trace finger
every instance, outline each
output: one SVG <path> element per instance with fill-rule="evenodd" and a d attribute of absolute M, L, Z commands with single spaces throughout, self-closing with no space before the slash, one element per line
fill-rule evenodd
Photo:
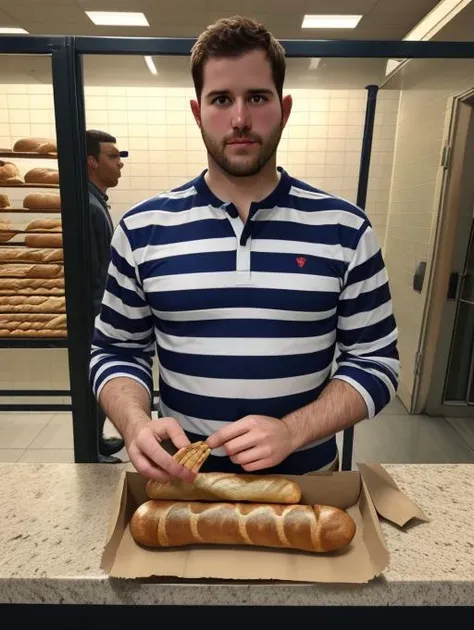
<path fill-rule="evenodd" d="M 190 470 L 186 468 L 176 461 L 170 454 L 166 452 L 156 439 L 151 440 L 147 440 L 143 443 L 138 443 L 138 446 L 142 453 L 148 457 L 152 462 L 171 476 L 181 478 L 186 481 L 192 482 L 195 478 L 195 474 Z"/>
<path fill-rule="evenodd" d="M 147 478 L 155 480 L 159 482 L 164 483 L 171 481 L 171 476 L 155 465 L 144 455 L 138 451 L 133 451 L 129 453 L 131 462 L 137 471 L 142 475 Z"/>
<path fill-rule="evenodd" d="M 246 451 L 255 447 L 258 446 L 258 435 L 253 431 L 249 431 L 244 434 L 225 443 L 224 447 L 227 455 L 232 456 L 236 455 L 241 452 Z"/>
<path fill-rule="evenodd" d="M 190 445 L 190 441 L 177 421 L 173 418 L 167 418 L 163 419 L 157 420 L 152 423 L 153 432 L 162 439 L 169 438 L 177 449 L 180 449 Z"/>
<path fill-rule="evenodd" d="M 230 458 L 233 463 L 241 465 L 246 465 L 251 463 L 258 462 L 266 458 L 268 454 L 267 453 L 265 447 L 255 447 L 238 453 Z"/>
<path fill-rule="evenodd" d="M 246 472 L 250 472 L 257 471 L 269 468 L 271 468 L 276 464 L 269 458 L 264 458 L 242 465 L 242 467 Z"/>
<path fill-rule="evenodd" d="M 223 428 L 217 431 L 206 439 L 206 442 L 211 449 L 218 448 L 227 442 L 244 434 L 249 431 L 250 427 L 246 417 L 229 424 Z"/>

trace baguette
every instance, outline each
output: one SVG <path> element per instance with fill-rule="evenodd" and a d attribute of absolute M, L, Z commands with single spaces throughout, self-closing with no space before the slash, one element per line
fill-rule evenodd
<path fill-rule="evenodd" d="M 28 223 L 26 227 L 26 231 L 48 231 L 60 232 L 62 229 L 62 223 L 61 219 L 33 219 Z"/>
<path fill-rule="evenodd" d="M 0 313 L 45 313 L 49 314 L 58 313 L 65 313 L 65 297 L 38 296 L 0 296 Z"/>
<path fill-rule="evenodd" d="M 64 269 L 62 265 L 58 264 L 3 264 L 0 259 L 0 278 L 63 278 L 64 274 Z"/>
<path fill-rule="evenodd" d="M 64 279 L 60 278 L 56 279 L 14 278 L 0 278 L 0 296 L 35 295 L 64 295 Z"/>
<path fill-rule="evenodd" d="M 0 263 L 17 262 L 37 262 L 42 263 L 59 262 L 63 261 L 63 249 L 35 249 L 7 247 L 0 247 Z"/>
<path fill-rule="evenodd" d="M 323 505 L 298 505 L 219 502 L 215 503 L 181 502 L 149 500 L 141 504 L 133 514 L 130 523 L 130 531 L 135 542 L 146 547 L 179 547 L 197 544 L 232 545 L 245 545 L 292 549 L 318 553 L 324 553 L 341 549 L 351 543 L 356 531 L 356 525 L 351 516 L 341 509 Z"/>
<path fill-rule="evenodd" d="M 264 503 L 297 504 L 301 499 L 301 489 L 297 483 L 277 475 L 256 475 L 213 472 L 215 473 L 199 473 L 193 482 L 189 483 L 177 478 L 167 483 L 161 483 L 151 479 L 147 482 L 146 491 L 148 498 L 155 499 L 194 501 L 230 501 Z"/>
<path fill-rule="evenodd" d="M 9 314 L 0 314 L 0 337 L 65 337 L 67 334 L 67 322 L 65 314 L 56 315 L 52 314 L 30 313 L 13 313 Z"/>
<path fill-rule="evenodd" d="M 24 243 L 26 247 L 35 248 L 61 248 L 63 244 L 62 237 L 62 233 L 50 233 L 44 234 L 28 234 L 25 236 Z"/>

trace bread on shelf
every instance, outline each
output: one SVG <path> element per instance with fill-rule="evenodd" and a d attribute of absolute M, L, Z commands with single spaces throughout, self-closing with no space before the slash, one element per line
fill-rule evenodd
<path fill-rule="evenodd" d="M 27 313 L 10 313 L 8 314 L 0 314 L 0 337 L 37 338 L 63 338 L 67 336 L 67 322 L 65 314 L 55 315 L 57 314 Z"/>
<path fill-rule="evenodd" d="M 64 295 L 64 288 L 65 286 L 63 278 L 18 278 L 13 277 L 9 278 L 0 278 L 0 296 L 5 295 L 48 295 Z"/>
<path fill-rule="evenodd" d="M 38 167 L 30 170 L 25 174 L 24 179 L 25 183 L 34 184 L 59 184 L 59 171 L 56 169 Z"/>
<path fill-rule="evenodd" d="M 4 194 L 0 194 L 0 209 L 5 209 L 10 207 L 10 201 L 8 195 Z"/>
<path fill-rule="evenodd" d="M 62 228 L 62 223 L 61 219 L 38 218 L 33 220 L 28 223 L 25 229 L 27 231 L 38 231 L 57 232 L 61 232 Z"/>
<path fill-rule="evenodd" d="M 46 279 L 51 278 L 64 278 L 64 269 L 62 264 L 26 264 L 22 263 L 18 264 L 3 264 L 0 259 L 0 278 L 42 278 Z"/>
<path fill-rule="evenodd" d="M 38 210 L 61 210 L 61 199 L 59 194 L 49 193 L 32 193 L 27 195 L 26 195 L 23 201 L 23 206 L 25 209 Z"/>
<path fill-rule="evenodd" d="M 19 185 L 24 184 L 24 180 L 21 176 L 19 171 L 17 167 L 14 163 L 2 160 L 0 160 L 0 185 Z"/>
<path fill-rule="evenodd" d="M 49 249 L 17 247 L 0 247 L 0 263 L 14 263 L 27 262 L 50 263 L 63 262 L 63 252 L 62 248 L 53 249 Z"/>
<path fill-rule="evenodd" d="M 24 138 L 17 140 L 14 144 L 13 148 L 13 152 L 26 152 L 49 153 L 57 151 L 56 143 L 52 140 L 48 138 L 36 138 L 32 137 L 30 138 Z"/>
<path fill-rule="evenodd" d="M 26 247 L 33 248 L 62 248 L 63 243 L 62 238 L 62 233 L 57 233 L 52 232 L 44 234 L 34 233 L 25 235 L 24 243 Z"/>
<path fill-rule="evenodd" d="M 0 296 L 0 313 L 39 313 L 56 314 L 65 313 L 65 298 L 60 296 L 23 296 L 19 295 L 15 296 Z"/>

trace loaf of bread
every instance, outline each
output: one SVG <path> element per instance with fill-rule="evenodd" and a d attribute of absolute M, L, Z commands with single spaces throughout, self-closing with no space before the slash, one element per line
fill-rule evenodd
<path fill-rule="evenodd" d="M 45 138 L 35 138 L 25 138 L 17 140 L 14 144 L 13 149 L 14 152 L 39 152 L 39 148 L 42 146 L 47 145 L 55 146 L 55 143 L 51 139 Z"/>
<path fill-rule="evenodd" d="M 10 208 L 10 201 L 8 196 L 4 194 L 0 194 L 0 209 Z"/>
<path fill-rule="evenodd" d="M 63 278 L 64 274 L 64 270 L 63 265 L 57 264 L 2 264 L 0 260 L 0 278 L 39 278 L 43 279 L 56 278 Z"/>
<path fill-rule="evenodd" d="M 33 314 L 25 313 L 13 313 L 11 314 L 0 314 L 0 337 L 34 337 L 49 338 L 64 337 L 67 335 L 66 314 L 54 315 L 37 313 Z"/>
<path fill-rule="evenodd" d="M 137 543 L 146 547 L 178 547 L 198 544 L 229 545 L 245 545 L 292 549 L 318 553 L 324 553 L 341 549 L 351 542 L 356 532 L 355 522 L 347 512 L 338 508 L 322 505 L 300 505 L 222 502 L 210 503 L 150 500 L 141 504 L 133 514 L 130 523 L 131 535 Z"/>
<path fill-rule="evenodd" d="M 48 279 L 40 278 L 0 278 L 0 295 L 42 295 L 64 295 L 64 278 L 59 278 Z"/>
<path fill-rule="evenodd" d="M 40 210 L 61 210 L 61 199 L 59 194 L 41 193 L 33 193 L 26 196 L 23 201 L 23 206 L 25 209 Z"/>
<path fill-rule="evenodd" d="M 3 185 L 20 185 L 24 183 L 24 179 L 22 178 L 16 165 L 10 162 L 6 162 L 0 159 L 0 183 Z"/>
<path fill-rule="evenodd" d="M 26 234 L 24 241 L 25 246 L 33 248 L 61 248 L 63 243 L 62 240 L 62 233 L 50 233 L 48 234 Z"/>
<path fill-rule="evenodd" d="M 59 174 L 58 170 L 46 168 L 37 167 L 30 170 L 25 174 L 24 179 L 25 183 L 36 184 L 59 184 Z"/>
<path fill-rule="evenodd" d="M 164 484 L 150 479 L 146 486 L 146 494 L 151 499 L 197 501 L 229 501 L 263 503 L 297 504 L 301 499 L 301 489 L 297 483 L 284 477 L 276 475 L 258 475 L 215 472 L 211 473 L 199 473 L 193 482 L 189 483 L 177 478 Z"/>
<path fill-rule="evenodd" d="M 65 313 L 65 297 L 37 296 L 18 296 L 0 296 L 0 313 L 39 313 L 56 314 Z"/>
<path fill-rule="evenodd" d="M 11 221 L 7 220 L 0 220 L 0 242 L 8 242 L 18 232 L 12 229 Z"/>
<path fill-rule="evenodd" d="M 61 219 L 51 219 L 35 219 L 29 222 L 26 227 L 26 231 L 44 231 L 61 232 L 62 228 L 62 224 Z"/>
<path fill-rule="evenodd" d="M 42 154 L 57 153 L 57 146 L 55 142 L 49 141 L 38 146 L 37 151 L 38 153 Z"/>
<path fill-rule="evenodd" d="M 44 263 L 63 262 L 63 249 L 34 249 L 19 247 L 0 247 L 0 263 L 19 262 L 33 262 Z"/>

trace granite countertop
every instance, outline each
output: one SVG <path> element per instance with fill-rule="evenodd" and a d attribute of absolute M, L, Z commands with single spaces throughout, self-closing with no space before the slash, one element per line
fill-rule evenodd
<path fill-rule="evenodd" d="M 111 504 L 120 475 L 126 465 L 76 464 L 39 464 L 7 463 L 0 466 L 0 603 L 142 604 L 195 605 L 474 605 L 474 465 L 383 465 L 401 489 L 420 506 L 430 521 L 401 529 L 382 520 L 381 525 L 391 557 L 389 565 L 380 577 L 361 585 L 329 585 L 293 583 L 227 583 L 187 582 L 176 580 L 111 580 L 100 569 L 101 555 L 109 521 Z"/>

